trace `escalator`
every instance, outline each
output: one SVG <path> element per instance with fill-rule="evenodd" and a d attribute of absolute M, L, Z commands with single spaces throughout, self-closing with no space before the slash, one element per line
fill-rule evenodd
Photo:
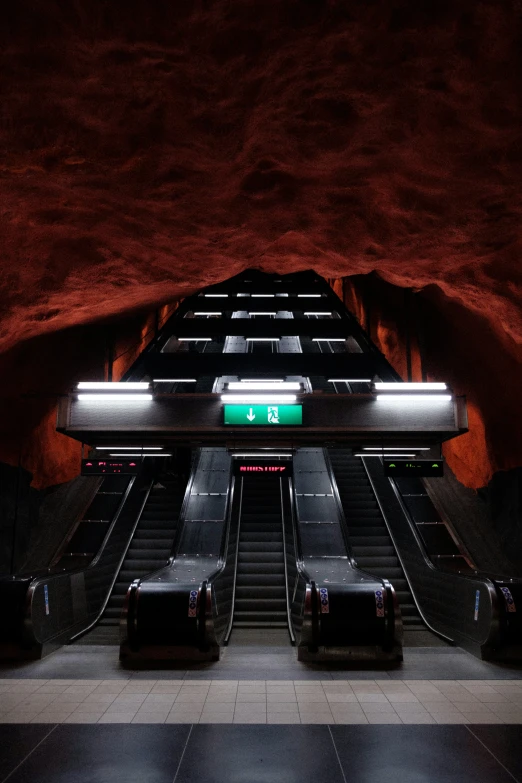
<path fill-rule="evenodd" d="M 269 476 L 250 475 L 242 478 L 242 500 L 240 520 L 233 623 L 234 628 L 287 628 L 287 610 L 283 531 L 281 500 L 281 479 Z"/>
<path fill-rule="evenodd" d="M 142 578 L 164 567 L 168 561 L 172 551 L 185 489 L 185 482 L 181 477 L 166 469 L 159 476 L 152 487 L 106 605 L 102 615 L 94 628 L 78 640 L 79 644 L 100 645 L 117 645 L 119 641 L 119 625 L 125 599 L 129 586 L 135 579 Z"/>
<path fill-rule="evenodd" d="M 336 481 L 347 525 L 352 553 L 359 568 L 374 575 L 390 581 L 394 586 L 402 615 L 404 631 L 427 631 L 420 616 L 402 568 L 363 465 L 361 459 L 353 456 L 350 449 L 329 449 L 330 460 Z"/>

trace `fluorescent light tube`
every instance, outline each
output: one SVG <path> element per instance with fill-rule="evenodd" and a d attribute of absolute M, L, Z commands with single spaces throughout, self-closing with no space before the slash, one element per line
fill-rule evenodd
<path fill-rule="evenodd" d="M 221 394 L 221 401 L 225 403 L 237 403 L 260 404 L 267 404 L 278 403 L 282 404 L 295 402 L 297 398 L 295 394 Z"/>
<path fill-rule="evenodd" d="M 261 341 L 266 342 L 270 341 L 271 342 L 279 342 L 281 338 L 275 337 L 247 337 L 246 340 L 248 342 Z"/>
<path fill-rule="evenodd" d="M 321 298 L 321 294 L 297 294 L 298 298 Z"/>
<path fill-rule="evenodd" d="M 275 294 L 251 294 L 251 297 L 254 298 L 274 298 L 275 296 Z"/>
<path fill-rule="evenodd" d="M 270 390 L 275 385 L 271 382 L 259 381 L 244 381 L 240 382 L 228 382 L 228 390 L 241 391 Z M 290 390 L 299 391 L 302 385 L 298 382 L 291 382 L 293 381 L 285 382 L 282 381 L 277 384 L 277 391 L 282 390 Z"/>
<path fill-rule="evenodd" d="M 371 383 L 371 379 L 348 379 L 335 378 L 331 379 L 327 379 L 329 383 Z"/>
<path fill-rule="evenodd" d="M 364 451 L 410 451 L 414 450 L 417 451 L 424 451 L 431 449 L 428 447 L 419 447 L 413 446 L 407 447 L 395 446 L 390 447 L 363 447 Z"/>
<path fill-rule="evenodd" d="M 228 294 L 218 294 L 220 293 L 208 294 L 203 295 L 208 298 L 227 298 L 228 296 Z"/>
<path fill-rule="evenodd" d="M 161 446 L 129 446 L 120 445 L 116 446 L 96 446 L 95 448 L 98 450 L 107 450 L 111 451 L 118 450 L 132 450 L 136 451 L 141 450 L 161 450 L 164 448 Z"/>
<path fill-rule="evenodd" d="M 446 383 L 435 382 L 431 383 L 413 382 L 375 382 L 375 389 L 379 391 L 392 391 L 396 392 L 421 391 L 443 391 L 447 389 Z"/>
<path fill-rule="evenodd" d="M 78 400 L 89 402 L 108 402 L 112 401 L 125 402 L 138 402 L 151 401 L 154 397 L 150 394 L 78 394 Z"/>
<path fill-rule="evenodd" d="M 198 380 L 194 378 L 174 378 L 172 379 L 153 379 L 153 383 L 194 383 Z"/>
<path fill-rule="evenodd" d="M 179 337 L 178 340 L 179 342 L 200 341 L 212 341 L 212 337 Z"/>
<path fill-rule="evenodd" d="M 272 316 L 276 316 L 276 312 L 249 312 L 249 316 L 256 315 Z"/>
<path fill-rule="evenodd" d="M 112 453 L 108 456 L 113 457 L 169 457 L 173 455 L 170 453 L 152 454 L 130 453 Z"/>
<path fill-rule="evenodd" d="M 193 314 L 196 316 L 212 316 L 217 315 L 222 316 L 222 312 L 212 311 L 214 312 L 194 312 Z"/>
<path fill-rule="evenodd" d="M 312 341 L 317 342 L 323 342 L 321 341 L 328 342 L 345 342 L 347 338 L 337 338 L 322 337 L 318 338 L 312 338 Z"/>
<path fill-rule="evenodd" d="M 258 382 L 274 383 L 282 383 L 284 379 L 272 379 L 270 378 L 266 379 L 262 379 L 256 378 L 258 379 L 241 379 L 241 382 L 245 383 Z"/>
<path fill-rule="evenodd" d="M 332 312 L 304 312 L 304 315 L 307 316 L 317 316 L 321 315 L 328 316 L 332 316 Z"/>
<path fill-rule="evenodd" d="M 150 383 L 146 382 L 91 382 L 85 381 L 83 382 L 79 382 L 77 386 L 78 389 L 93 390 L 112 390 L 116 391 L 137 390 L 146 390 L 150 388 Z"/>
<path fill-rule="evenodd" d="M 394 403 L 407 403 L 411 401 L 422 401 L 426 403 L 434 401 L 449 401 L 452 399 L 451 395 L 446 395 L 432 394 L 428 395 L 412 394 L 402 394 L 398 395 L 388 394 L 383 395 L 379 393 L 376 397 L 377 400 L 393 402 Z"/>
<path fill-rule="evenodd" d="M 388 453 L 384 455 L 376 454 L 369 454 L 364 452 L 362 453 L 356 453 L 352 456 L 359 457 L 376 457 L 385 456 L 386 458 L 390 457 L 399 458 L 414 458 L 416 455 L 413 453 Z"/>

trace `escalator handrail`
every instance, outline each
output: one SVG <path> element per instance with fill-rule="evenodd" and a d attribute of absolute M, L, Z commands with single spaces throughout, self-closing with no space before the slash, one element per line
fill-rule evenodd
<path fill-rule="evenodd" d="M 303 559 L 300 532 L 299 529 L 299 519 L 297 509 L 297 505 L 295 501 L 295 486 L 292 478 L 289 478 L 291 517 L 291 521 L 294 540 L 294 548 L 297 574 L 292 601 L 294 600 L 298 582 L 299 574 L 305 580 L 306 584 L 310 585 L 310 578 Z"/>
<path fill-rule="evenodd" d="M 186 520 L 187 508 L 190 501 L 191 493 L 195 478 L 202 456 L 202 450 L 200 447 L 192 462 L 190 475 L 186 486 L 182 503 L 178 517 L 178 522 L 173 542 L 172 541 L 171 552 L 166 566 L 171 566 L 176 557 L 184 525 Z M 164 566 L 155 570 L 163 570 Z"/>
<path fill-rule="evenodd" d="M 417 545 L 418 550 L 424 562 L 426 568 L 437 574 L 441 580 L 451 581 L 458 580 L 474 581 L 484 584 L 491 598 L 492 622 L 489 636 L 481 644 L 486 645 L 494 633 L 494 627 L 499 627 L 500 621 L 498 606 L 498 597 L 493 582 L 487 578 L 471 574 L 462 574 L 443 571 L 437 568 L 428 556 L 423 543 L 412 519 L 393 482 L 389 483 L 398 502 L 409 529 Z M 400 550 L 390 526 L 383 506 L 364 458 L 360 458 L 363 464 L 382 515 L 405 577 L 408 583 L 415 604 L 423 621 L 430 630 L 437 635 L 454 643 L 454 639 L 435 629 L 427 619 L 420 606 L 403 561 Z M 381 465 L 383 459 L 379 458 Z"/>
<path fill-rule="evenodd" d="M 134 484 L 139 476 L 132 476 L 126 489 L 122 495 L 119 505 L 109 525 L 106 533 L 94 557 L 87 565 L 69 569 L 65 569 L 58 571 L 51 571 L 50 568 L 45 569 L 45 573 L 38 573 L 30 577 L 31 581 L 29 589 L 38 587 L 43 582 L 47 583 L 52 579 L 66 575 L 72 575 L 83 572 L 96 566 L 106 546 L 114 528 L 123 510 L 128 497 Z M 24 578 L 22 573 L 19 577 Z"/>
<path fill-rule="evenodd" d="M 106 608 L 112 593 L 112 591 L 116 582 L 137 528 L 146 505 L 155 479 L 152 478 L 147 489 L 142 503 L 133 526 L 126 545 L 114 573 L 111 583 L 101 607 L 93 621 L 88 626 L 72 636 L 68 643 L 70 644 L 93 628 L 101 618 Z"/>
<path fill-rule="evenodd" d="M 287 622 L 291 643 L 294 644 L 296 640 L 291 617 L 291 604 L 289 596 L 288 567 L 287 562 L 286 539 L 285 511 L 283 493 L 283 478 L 279 477 L 280 489 L 281 517 L 283 539 L 283 557 L 284 567 L 285 589 L 286 606 L 287 614 Z M 290 489 L 288 482 L 287 484 L 288 490 Z"/>
<path fill-rule="evenodd" d="M 229 622 L 222 643 L 227 644 L 232 632 L 235 605 L 236 585 L 239 554 L 240 530 L 243 499 L 244 479 L 245 478 L 241 477 L 241 485 L 239 491 L 239 499 L 237 513 L 237 532 L 236 549 L 234 563 L 232 589 L 232 598 Z M 232 513 L 233 503 L 230 506 L 230 516 L 228 528 L 230 531 L 230 526 L 232 523 Z M 233 481 L 235 490 L 235 478 L 234 476 Z"/>
<path fill-rule="evenodd" d="M 340 520 L 340 525 L 344 541 L 347 549 L 348 559 L 353 570 L 360 573 L 376 582 L 380 582 L 383 588 L 386 589 L 386 580 L 359 567 L 353 555 L 348 528 L 348 524 L 344 512 L 344 510 L 340 496 L 333 466 L 331 462 L 329 453 L 327 448 L 324 448 L 323 451 L 329 477 L 332 487 L 334 498 L 337 508 Z"/>

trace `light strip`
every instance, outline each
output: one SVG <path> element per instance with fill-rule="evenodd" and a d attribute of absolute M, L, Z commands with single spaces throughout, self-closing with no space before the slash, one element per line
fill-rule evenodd
<path fill-rule="evenodd" d="M 249 312 L 249 316 L 256 315 L 272 316 L 276 316 L 278 314 L 275 312 Z"/>
<path fill-rule="evenodd" d="M 222 316 L 222 312 L 213 311 L 211 312 L 194 312 L 193 314 L 196 316 L 212 316 L 217 315 Z"/>
<path fill-rule="evenodd" d="M 108 456 L 113 457 L 169 457 L 173 455 L 170 453 L 152 454 L 148 454 L 134 453 L 136 454 L 128 453 L 112 453 Z"/>
<path fill-rule="evenodd" d="M 116 401 L 120 402 L 125 401 L 130 402 L 147 401 L 151 401 L 153 398 L 152 394 L 78 394 L 78 400 L 92 402 L 101 402 Z"/>
<path fill-rule="evenodd" d="M 275 337 L 247 337 L 246 340 L 248 342 L 253 342 L 257 341 L 264 342 L 279 342 L 281 338 Z"/>
<path fill-rule="evenodd" d="M 242 379 L 243 384 L 244 383 L 253 383 L 262 381 L 268 383 L 282 383 L 284 379 Z"/>
<path fill-rule="evenodd" d="M 318 316 L 322 315 L 327 316 L 332 316 L 332 312 L 304 312 L 304 315 L 307 316 Z"/>
<path fill-rule="evenodd" d="M 263 458 L 282 457 L 288 459 L 292 457 L 292 454 L 284 453 L 260 454 L 258 453 L 234 453 L 230 456 L 245 458 L 245 457 L 254 458 Z"/>
<path fill-rule="evenodd" d="M 254 298 L 274 298 L 275 296 L 275 294 L 251 294 L 251 297 Z"/>
<path fill-rule="evenodd" d="M 134 390 L 146 390 L 150 388 L 150 383 L 146 382 L 90 382 L 84 381 L 77 384 L 77 389 L 102 390 L 113 390 L 117 391 Z"/>
<path fill-rule="evenodd" d="M 371 383 L 371 379 L 348 379 L 335 378 L 326 380 L 330 383 Z"/>
<path fill-rule="evenodd" d="M 317 342 L 345 342 L 347 338 L 335 338 L 321 337 L 319 338 L 312 338 L 312 341 Z"/>
<path fill-rule="evenodd" d="M 407 403 L 410 401 L 422 401 L 426 403 L 434 401 L 449 401 L 452 399 L 451 395 L 446 395 L 432 394 L 428 395 L 412 394 L 396 395 L 388 394 L 384 395 L 380 394 L 376 396 L 377 400 L 394 402 L 395 403 Z"/>
<path fill-rule="evenodd" d="M 297 294 L 298 298 L 321 298 L 321 294 L 315 294 L 311 293 L 313 294 Z"/>
<path fill-rule="evenodd" d="M 386 458 L 390 457 L 399 458 L 414 458 L 416 455 L 413 453 L 387 453 L 386 455 L 374 454 L 369 454 L 364 452 L 362 453 L 356 453 L 352 456 L 357 457 L 376 457 L 385 456 Z"/>
<path fill-rule="evenodd" d="M 225 403 L 232 403 L 265 404 L 278 403 L 282 404 L 295 402 L 297 398 L 295 394 L 252 394 L 248 395 L 244 394 L 221 394 L 221 401 Z"/>
<path fill-rule="evenodd" d="M 418 451 L 429 451 L 431 447 L 421 447 L 411 446 L 407 447 L 395 446 L 390 447 L 363 447 L 364 452 L 365 451 L 409 451 L 413 450 Z"/>
<path fill-rule="evenodd" d="M 228 294 L 215 294 L 217 293 L 211 294 L 206 293 L 208 294 L 203 295 L 208 298 L 227 298 L 228 296 Z"/>
<path fill-rule="evenodd" d="M 261 381 L 244 381 L 240 382 L 228 382 L 228 390 L 241 391 L 269 390 L 274 387 L 274 383 Z M 277 390 L 290 390 L 299 391 L 301 388 L 301 383 L 292 381 L 286 382 L 282 381 L 277 384 Z"/>
<path fill-rule="evenodd" d="M 164 448 L 161 446 L 131 446 L 119 445 L 117 446 L 96 446 L 95 448 L 98 450 L 109 450 L 109 451 L 117 449 L 122 450 L 136 450 L 134 451 L 141 450 L 161 450 Z"/>
<path fill-rule="evenodd" d="M 153 379 L 153 383 L 194 383 L 198 380 L 194 378 L 175 378 L 173 379 Z"/>
<path fill-rule="evenodd" d="M 179 342 L 188 342 L 207 341 L 212 341 L 212 337 L 181 337 L 177 338 Z"/>
<path fill-rule="evenodd" d="M 425 383 L 419 382 L 375 382 L 375 389 L 379 391 L 392 391 L 396 392 L 409 391 L 442 391 L 447 389 L 446 383 L 436 382 Z"/>

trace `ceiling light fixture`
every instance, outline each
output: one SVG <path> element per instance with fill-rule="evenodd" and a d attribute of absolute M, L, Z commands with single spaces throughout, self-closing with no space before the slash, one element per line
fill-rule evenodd
<path fill-rule="evenodd" d="M 119 402 L 138 402 L 151 401 L 153 398 L 152 394 L 116 394 L 78 394 L 78 400 L 88 402 L 104 402 L 102 403 L 118 401 Z"/>
<path fill-rule="evenodd" d="M 194 378 L 175 378 L 171 379 L 153 379 L 153 383 L 196 383 L 198 379 Z"/>
<path fill-rule="evenodd" d="M 297 398 L 295 394 L 221 394 L 221 401 L 225 403 L 235 403 L 264 404 L 277 404 L 294 403 Z"/>
<path fill-rule="evenodd" d="M 146 390 L 150 388 L 150 382 L 96 382 L 84 381 L 77 384 L 77 389 L 94 390 L 112 390 L 117 391 L 140 390 Z"/>
<path fill-rule="evenodd" d="M 396 394 L 398 395 L 388 394 L 385 395 L 379 394 L 375 398 L 380 401 L 387 401 L 396 404 L 406 404 L 413 400 L 417 402 L 421 401 L 426 404 L 434 402 L 450 401 L 452 399 L 451 395 L 428 394 L 424 395 L 420 394 Z"/>
<path fill-rule="evenodd" d="M 438 382 L 387 382 L 376 382 L 374 385 L 376 390 L 381 391 L 405 392 L 412 391 L 443 391 L 447 389 L 446 383 Z"/>
<path fill-rule="evenodd" d="M 271 382 L 257 381 L 243 381 L 239 382 L 228 382 L 228 390 L 239 391 L 249 391 L 270 390 L 275 385 Z M 277 390 L 288 390 L 299 391 L 301 388 L 301 383 L 290 381 L 286 382 L 282 381 L 277 383 Z"/>

